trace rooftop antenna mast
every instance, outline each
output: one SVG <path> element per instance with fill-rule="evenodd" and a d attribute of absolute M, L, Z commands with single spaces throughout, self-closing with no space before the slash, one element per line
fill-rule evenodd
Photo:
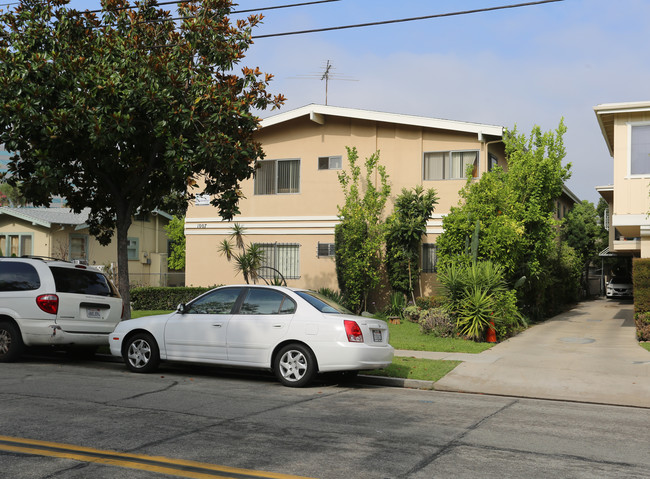
<path fill-rule="evenodd" d="M 328 105 L 328 89 L 330 80 L 358 81 L 358 80 L 338 75 L 334 72 L 335 68 L 329 59 L 324 66 L 324 70 L 322 73 L 305 75 L 301 75 L 294 77 L 289 78 L 296 79 L 317 79 L 321 81 L 325 80 L 325 105 Z"/>

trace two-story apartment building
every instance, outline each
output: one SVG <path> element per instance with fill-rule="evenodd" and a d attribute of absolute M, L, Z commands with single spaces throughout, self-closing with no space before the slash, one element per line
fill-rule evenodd
<path fill-rule="evenodd" d="M 390 177 L 393 198 L 403 189 L 420 185 L 437 190 L 439 202 L 428 224 L 423 247 L 424 295 L 435 271 L 435 241 L 442 232 L 442 218 L 459 200 L 458 192 L 464 185 L 467 165 L 474 165 L 474 175 L 478 176 L 497 165 L 506 166 L 502 139 L 503 127 L 498 126 L 318 105 L 310 105 L 263 119 L 257 136 L 266 154 L 253 178 L 242 184 L 243 199 L 240 203 L 241 214 L 231 222 L 223 222 L 206 198 L 198 198 L 188 209 L 186 220 L 186 280 L 188 285 L 210 285 L 243 282 L 243 277 L 237 276 L 234 266 L 218 253 L 218 245 L 231 234 L 233 222 L 245 227 L 245 242 L 261 244 L 269 265 L 281 271 L 290 286 L 313 288 L 328 287 L 338 289 L 333 258 L 334 228 L 338 221 L 338 205 L 344 204 L 344 196 L 337 175 L 347 164 L 346 147 L 357 147 L 359 163 L 377 151 Z M 390 202 L 386 208 L 386 215 L 393 210 Z"/>
<path fill-rule="evenodd" d="M 593 108 L 610 154 L 613 158 L 613 184 L 595 188 L 609 204 L 609 252 L 618 255 L 627 255 L 645 258 L 650 257 L 650 189 L 650 101 L 642 102 L 602 104 Z"/>

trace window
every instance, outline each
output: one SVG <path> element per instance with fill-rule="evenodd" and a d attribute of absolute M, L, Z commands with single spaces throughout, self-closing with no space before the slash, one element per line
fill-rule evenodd
<path fill-rule="evenodd" d="M 255 172 L 254 187 L 254 195 L 268 195 L 294 193 L 299 193 L 300 171 L 300 159 L 292 159 L 290 160 L 270 160 L 260 161 Z"/>
<path fill-rule="evenodd" d="M 650 175 L 650 124 L 641 124 L 639 125 L 631 125 L 630 130 L 630 175 Z"/>
<path fill-rule="evenodd" d="M 0 264 L 0 291 L 24 291 L 35 290 L 40 287 L 40 281 L 39 276 L 35 268 L 31 265 L 24 263 L 8 261 L 2 261 Z"/>
<path fill-rule="evenodd" d="M 437 260 L 436 245 L 429 243 L 424 243 L 422 246 L 422 269 L 424 273 L 433 273 L 437 271 Z"/>
<path fill-rule="evenodd" d="M 324 157 L 318 157 L 318 170 L 325 170 L 342 169 L 342 156 L 326 156 Z"/>
<path fill-rule="evenodd" d="M 70 241 L 70 248 L 69 255 L 71 261 L 78 260 L 82 261 L 87 262 L 88 258 L 88 237 L 83 235 L 78 235 L 72 236 L 71 234 Z"/>
<path fill-rule="evenodd" d="M 128 260 L 139 260 L 139 238 L 127 238 L 127 248 Z"/>
<path fill-rule="evenodd" d="M 277 277 L 275 270 L 279 271 L 285 279 L 297 279 L 300 277 L 299 256 L 300 245 L 296 244 L 266 243 L 258 244 L 264 255 L 263 265 L 267 268 L 261 268 L 260 273 L 261 277 L 267 279 L 273 279 Z"/>
<path fill-rule="evenodd" d="M 296 309 L 296 303 L 292 300 L 280 292 L 268 289 L 252 288 L 249 291 L 240 309 L 240 314 L 260 315 L 263 314 L 293 314 Z"/>
<path fill-rule="evenodd" d="M 335 244 L 333 243 L 320 243 L 319 241 L 317 248 L 317 256 L 320 257 L 331 257 L 335 256 Z"/>
<path fill-rule="evenodd" d="M 496 156 L 490 153 L 489 155 L 488 153 L 488 171 L 492 171 L 497 165 L 498 167 L 498 160 Z"/>
<path fill-rule="evenodd" d="M 104 296 L 107 297 L 112 296 L 114 297 L 118 295 L 110 286 L 105 276 L 101 273 L 89 270 L 72 268 L 55 267 L 53 265 L 50 269 L 53 275 L 57 292 Z"/>
<path fill-rule="evenodd" d="M 224 288 L 212 291 L 198 298 L 186 307 L 186 313 L 191 314 L 230 314 L 234 305 L 243 288 Z"/>
<path fill-rule="evenodd" d="M 33 255 L 32 249 L 33 237 L 31 233 L 9 233 L 7 234 L 0 234 L 0 250 L 2 255 L 19 257 L 25 255 Z"/>
<path fill-rule="evenodd" d="M 479 151 L 451 151 L 449 152 L 430 152 L 424 154 L 423 176 L 425 180 L 456 179 L 460 179 L 465 178 L 465 172 L 471 164 L 473 167 L 473 176 L 476 177 L 478 173 L 478 167 Z"/>

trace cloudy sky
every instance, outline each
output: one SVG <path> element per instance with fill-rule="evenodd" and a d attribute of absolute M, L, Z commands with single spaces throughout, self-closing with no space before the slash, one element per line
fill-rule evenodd
<path fill-rule="evenodd" d="M 325 82 L 320 80 L 328 60 L 334 66 L 328 88 L 328 104 L 339 106 L 499 125 L 528 133 L 535 124 L 546 130 L 556 129 L 562 117 L 568 129 L 565 138 L 567 153 L 566 161 L 572 163 L 572 177 L 566 185 L 581 199 L 597 202 L 598 196 L 593 187 L 612 183 L 612 163 L 593 111 L 595 104 L 650 100 L 650 2 L 646 0 L 566 0 L 551 3 L 400 23 L 296 35 L 256 39 L 243 63 L 275 75 L 271 90 L 288 98 L 284 111 L 312 103 L 325 103 Z M 459 12 L 522 3 L 514 0 L 341 0 L 326 3 L 264 11 L 265 20 L 253 35 L 263 35 Z M 240 0 L 237 10 L 301 3 L 309 0 Z M 73 0 L 72 5 L 78 8 L 98 8 L 99 0 Z"/>

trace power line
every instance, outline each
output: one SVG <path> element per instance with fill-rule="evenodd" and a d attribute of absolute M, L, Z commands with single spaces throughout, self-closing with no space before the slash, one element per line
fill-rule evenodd
<path fill-rule="evenodd" d="M 523 7 L 565 1 L 563 0 L 541 0 L 539 1 L 485 8 L 425 16 L 390 20 L 366 23 L 322 28 L 298 31 L 269 34 L 253 36 L 252 39 L 257 39 L 284 36 L 304 34 L 356 28 L 415 21 L 428 19 L 439 18 L 463 15 Z"/>

